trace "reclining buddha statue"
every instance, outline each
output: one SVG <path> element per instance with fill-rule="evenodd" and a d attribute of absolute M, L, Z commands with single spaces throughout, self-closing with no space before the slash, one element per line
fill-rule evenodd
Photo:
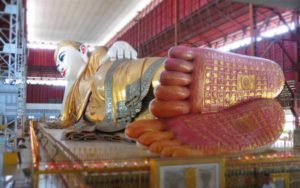
<path fill-rule="evenodd" d="M 78 42 L 70 41 L 64 41 L 59 44 L 55 54 L 56 65 L 58 70 L 67 81 L 64 94 L 63 105 L 61 112 L 61 121 L 50 125 L 60 126 L 64 128 L 71 127 L 65 131 L 67 139 L 82 137 L 83 140 L 88 139 L 93 139 L 89 133 L 87 138 L 85 134 L 81 134 L 81 132 L 91 132 L 96 129 L 96 130 L 109 133 L 124 130 L 126 125 L 135 119 L 154 118 L 148 111 L 148 105 L 153 96 L 152 89 L 158 85 L 158 80 L 159 74 L 163 69 L 163 65 L 164 58 L 152 58 L 136 59 L 136 51 L 128 44 L 124 42 L 118 42 L 112 46 L 109 50 L 104 47 L 98 47 L 89 55 L 86 46 Z"/>
<path fill-rule="evenodd" d="M 166 156 L 196 156 L 245 151 L 255 149 L 273 142 L 278 138 L 283 129 L 284 117 L 283 111 L 279 103 L 274 98 L 283 90 L 284 80 L 283 73 L 279 65 L 269 60 L 223 52 L 206 48 L 194 48 L 179 46 L 171 48 L 167 58 L 150 58 L 136 59 L 136 53 L 130 45 L 124 42 L 119 42 L 108 49 L 104 47 L 98 47 L 89 56 L 85 46 L 79 42 L 65 41 L 59 44 L 55 54 L 58 69 L 68 82 L 65 91 L 60 125 L 65 128 L 65 138 L 86 140 L 94 138 L 93 134 L 95 130 L 106 133 L 111 133 L 124 130 L 127 137 L 134 140 L 147 148 L 151 151 Z"/>

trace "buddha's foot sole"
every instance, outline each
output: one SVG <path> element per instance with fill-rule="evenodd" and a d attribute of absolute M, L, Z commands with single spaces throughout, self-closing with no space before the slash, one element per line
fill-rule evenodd
<path fill-rule="evenodd" d="M 283 129 L 284 115 L 282 108 L 276 100 L 272 99 L 258 99 L 234 106 L 216 113 L 200 114 L 191 114 L 173 118 L 153 120 L 146 120 L 133 122 L 127 127 L 126 132 L 127 136 L 135 140 L 146 147 L 151 151 L 166 156 L 197 156 L 238 152 L 251 150 L 273 142 L 279 137 Z"/>
<path fill-rule="evenodd" d="M 163 118 L 175 117 L 179 115 L 183 115 L 193 113 L 204 113 L 217 112 L 235 105 L 258 98 L 274 98 L 282 91 L 284 84 L 284 75 L 279 65 L 272 61 L 265 59 L 229 53 L 223 53 L 212 49 L 200 48 L 191 48 L 179 46 L 171 49 L 165 63 L 165 70 L 161 73 L 160 80 L 160 85 L 155 91 L 155 98 L 150 105 L 150 110 L 156 117 Z"/>

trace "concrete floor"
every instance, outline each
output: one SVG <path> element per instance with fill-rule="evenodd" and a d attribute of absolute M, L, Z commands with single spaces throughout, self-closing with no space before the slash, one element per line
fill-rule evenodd
<path fill-rule="evenodd" d="M 28 138 L 26 140 L 25 145 L 28 147 L 25 149 L 20 149 L 19 151 L 21 155 L 21 162 L 20 164 L 8 165 L 4 165 L 3 162 L 3 156 L 6 149 L 4 143 L 5 145 L 5 140 L 4 136 L 0 136 L 0 154 L 1 152 L 0 159 L 0 187 L 3 188 L 32 188 L 31 183 L 29 177 L 26 177 L 24 173 L 24 169 L 30 169 L 31 167 L 31 157 L 30 144 Z"/>

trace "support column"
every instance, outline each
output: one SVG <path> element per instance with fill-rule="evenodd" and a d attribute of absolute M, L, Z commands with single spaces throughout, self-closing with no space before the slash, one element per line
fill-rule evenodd
<path fill-rule="evenodd" d="M 25 109 L 26 103 L 26 67 L 27 65 L 25 31 L 25 12 L 22 0 L 0 0 L 0 3 L 5 7 L 4 11 L 0 11 L 0 30 L 4 32 L 0 32 L 0 46 L 4 46 L 0 50 L 0 83 L 4 84 L 8 84 L 15 87 L 18 91 L 18 95 L 16 100 L 17 106 L 16 119 L 19 123 L 19 127 L 24 127 L 24 123 L 26 119 L 26 113 Z"/>
<path fill-rule="evenodd" d="M 137 26 L 137 57 L 139 57 L 140 59 L 141 55 L 141 51 L 140 53 L 141 49 L 140 32 L 141 30 L 140 25 L 141 13 L 139 12 L 136 21 L 135 19 Z"/>
<path fill-rule="evenodd" d="M 250 31 L 251 42 L 250 47 L 250 55 L 253 56 L 257 56 L 257 31 L 256 14 L 256 10 L 255 5 L 251 4 L 249 4 L 249 9 Z"/>
<path fill-rule="evenodd" d="M 175 3 L 175 23 L 174 36 L 175 34 L 174 41 L 174 45 L 177 46 L 178 44 L 179 32 L 178 34 L 179 30 L 179 0 L 176 0 Z"/>
<path fill-rule="evenodd" d="M 294 106 L 294 111 L 296 112 L 295 119 L 295 125 L 296 129 L 294 131 L 294 137 L 293 135 L 294 140 L 293 140 L 295 149 L 296 148 L 300 148 L 300 134 L 299 117 L 298 106 L 299 86 L 299 78 L 295 78 L 296 82 L 296 84 L 295 82 L 296 88 Z M 297 42 L 297 69 L 297 76 L 299 77 L 299 71 L 300 71 L 298 67 L 300 67 L 300 29 L 299 11 L 295 11 L 295 38 Z"/>

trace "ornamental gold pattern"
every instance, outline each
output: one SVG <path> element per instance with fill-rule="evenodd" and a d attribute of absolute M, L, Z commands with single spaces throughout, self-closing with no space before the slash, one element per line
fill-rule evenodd
<path fill-rule="evenodd" d="M 131 60 L 118 60 L 113 62 L 109 61 L 104 63 L 95 74 L 95 78 L 91 86 L 92 88 L 92 95 L 90 96 L 90 100 L 86 107 L 85 116 L 90 122 L 96 123 L 97 128 L 103 131 L 112 132 L 124 129 L 127 124 L 137 118 L 141 119 L 146 118 L 153 118 L 153 116 L 144 116 L 147 114 L 148 108 L 142 108 L 142 103 L 148 92 L 152 92 L 151 88 L 153 88 L 157 82 L 158 76 L 163 67 L 164 58 L 143 58 L 145 59 Z"/>
<path fill-rule="evenodd" d="M 78 121 L 79 121 L 85 110 L 87 102 L 88 103 L 91 92 L 91 89 L 93 85 L 94 80 L 94 76 L 99 67 L 103 64 L 102 60 L 103 56 L 107 53 L 105 48 L 100 48 L 100 47 L 95 49 L 89 60 L 87 65 L 83 71 L 73 85 L 68 95 L 64 106 L 65 110 L 62 115 L 61 119 L 64 125 L 65 126 L 69 126 Z M 63 43 L 60 45 L 71 45 L 68 43 Z"/>
<path fill-rule="evenodd" d="M 91 122 L 97 123 L 98 128 L 103 128 L 106 126 L 111 128 L 105 128 L 110 132 L 111 130 L 115 131 L 123 128 L 127 123 L 121 126 L 112 126 L 115 125 L 119 125 L 117 121 L 119 113 L 122 109 L 119 104 L 127 102 L 126 98 L 130 97 L 126 92 L 127 87 L 147 75 L 145 79 L 150 84 L 146 84 L 142 79 L 141 87 L 135 88 L 138 90 L 144 87 L 145 93 L 142 98 L 140 93 L 140 103 L 150 89 L 152 84 L 155 86 L 158 82 L 159 74 L 163 69 L 162 63 L 164 59 L 162 58 L 149 58 L 134 60 L 128 60 L 124 59 L 117 62 L 113 62 L 109 60 L 104 61 L 107 50 L 103 47 L 101 48 L 96 48 L 90 57 L 86 67 L 72 87 L 68 95 L 64 106 L 65 110 L 62 115 L 61 119 L 64 127 L 70 126 L 76 122 L 78 122 L 83 115 Z M 65 41 L 60 44 L 58 49 L 65 46 L 71 46 L 77 49 L 80 43 L 73 43 L 69 41 Z M 107 74 L 111 68 L 114 63 L 116 68 L 112 70 L 110 74 Z M 135 115 L 128 116 L 129 118 L 134 118 L 139 115 L 133 114 Z M 107 81 L 110 76 L 111 83 Z M 107 118 L 109 113 L 111 113 L 111 117 Z M 151 73 L 147 73 L 149 69 Z M 111 87 L 107 87 L 108 84 Z M 143 115 L 146 114 L 144 111 Z M 156 63 L 157 65 L 153 67 Z M 105 120 L 107 120 L 105 125 Z"/>
<path fill-rule="evenodd" d="M 171 130 L 182 143 L 187 144 L 196 149 L 200 150 L 205 154 L 214 154 L 238 152 L 254 149 L 269 143 L 277 139 L 283 130 L 284 116 L 281 106 L 275 99 L 257 99 L 252 101 L 246 102 L 216 113 L 198 114 L 192 114 L 172 119 L 167 122 L 168 130 Z"/>
<path fill-rule="evenodd" d="M 265 59 L 220 52 L 212 49 L 201 48 L 175 47 L 168 52 L 172 58 L 166 60 L 165 68 L 160 79 L 161 85 L 156 91 L 156 99 L 151 104 L 151 112 L 159 118 L 156 120 L 151 120 L 140 122 L 134 122 L 127 126 L 126 134 L 130 137 L 138 140 L 139 143 L 148 147 L 151 151 L 159 153 L 165 156 L 198 156 L 240 152 L 252 150 L 273 142 L 279 137 L 283 130 L 284 118 L 284 113 L 280 104 L 274 98 L 282 91 L 284 84 L 284 75 L 279 65 L 272 61 Z M 169 91 L 164 93 L 167 96 L 161 97 L 160 90 L 163 94 L 161 88 L 176 85 L 189 91 L 189 96 L 175 101 L 172 97 L 175 91 Z M 154 136 L 161 139 L 159 141 L 152 139 Z M 182 68 L 183 63 L 188 69 Z M 171 96 L 169 101 L 167 95 Z"/>
<path fill-rule="evenodd" d="M 202 49 L 201 57 L 201 61 L 193 63 L 197 66 L 202 68 L 195 68 L 203 74 L 199 73 L 199 78 L 195 80 L 200 83 L 202 78 L 204 84 L 197 84 L 201 86 L 196 90 L 200 95 L 203 94 L 203 98 L 199 97 L 197 102 L 202 104 L 196 105 L 201 108 L 201 112 L 215 112 L 242 102 L 257 98 L 274 98 L 282 91 L 284 84 L 284 76 L 278 64 L 268 60 L 260 58 L 248 57 L 240 55 L 228 53 L 223 53 L 208 49 Z"/>

